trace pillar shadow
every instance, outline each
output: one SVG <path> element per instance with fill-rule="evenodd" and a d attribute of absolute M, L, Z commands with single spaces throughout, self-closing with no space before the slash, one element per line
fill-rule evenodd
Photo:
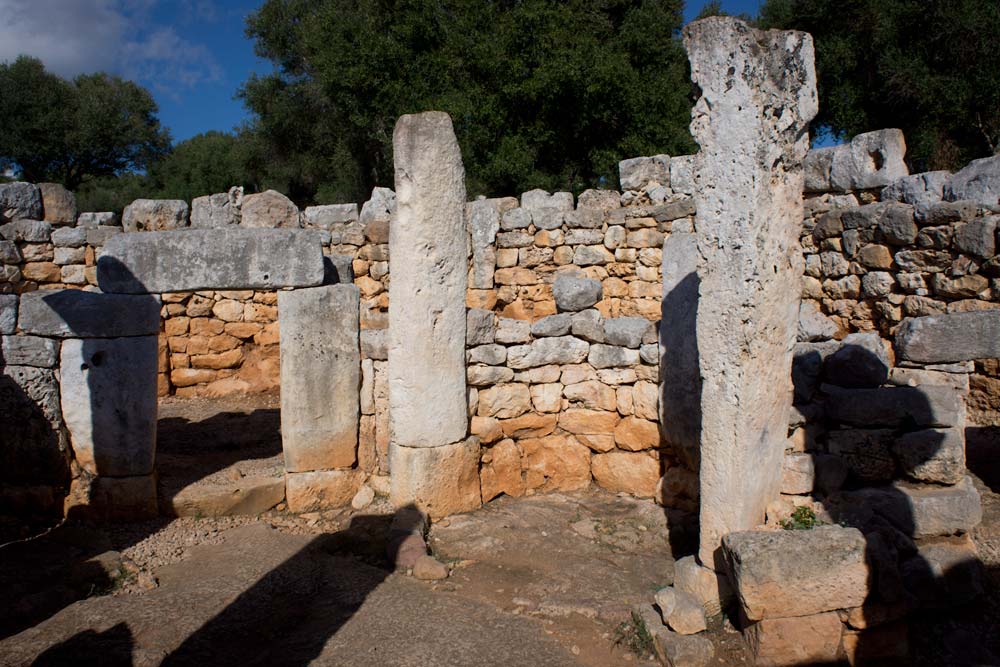
<path fill-rule="evenodd" d="M 411 506 L 397 511 L 395 515 L 366 515 L 353 517 L 347 529 L 317 537 L 291 557 L 266 574 L 192 634 L 158 663 L 166 667 L 208 664 L 226 666 L 262 665 L 305 666 L 311 664 L 322 652 L 327 643 L 359 610 L 367 598 L 393 571 L 396 557 L 393 537 L 398 531 L 423 530 L 423 516 Z M 33 665 L 95 664 L 131 667 L 133 651 L 136 647 L 131 630 L 123 623 L 105 632 L 84 631 L 46 650 Z M 106 654 L 111 662 L 99 661 L 102 654 Z"/>
<path fill-rule="evenodd" d="M 673 508 L 666 508 L 671 551 L 675 559 L 696 553 L 698 549 L 698 473 L 700 464 L 701 414 L 701 379 L 697 341 L 697 311 L 700 281 L 696 270 L 692 269 L 683 275 L 672 276 L 672 286 L 665 275 L 665 293 L 661 303 L 660 338 L 661 412 L 660 419 L 661 437 L 677 458 L 680 469 L 671 469 L 669 462 L 661 458 L 660 473 L 672 497 Z"/>

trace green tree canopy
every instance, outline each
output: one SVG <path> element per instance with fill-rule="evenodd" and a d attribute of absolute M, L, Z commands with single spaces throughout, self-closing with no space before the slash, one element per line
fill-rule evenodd
<path fill-rule="evenodd" d="M 910 165 L 917 170 L 959 167 L 971 159 L 995 154 L 1000 146 L 1000 28 L 1000 3 L 991 0 L 767 0 L 760 15 L 764 27 L 792 28 L 811 32 L 815 38 L 820 108 L 814 127 L 829 127 L 837 136 L 848 137 L 864 131 L 899 126 L 906 135 Z"/>
<path fill-rule="evenodd" d="M 652 153 L 688 153 L 695 149 L 688 131 L 692 88 L 687 73 L 687 61 L 675 35 L 681 24 L 681 0 L 290 0 L 269 0 L 248 19 L 248 35 L 255 40 L 257 53 L 275 63 L 275 73 L 247 80 L 240 94 L 256 116 L 252 127 L 256 144 L 251 167 L 296 200 L 363 198 L 374 184 L 392 184 L 391 134 L 398 115 L 434 109 L 451 114 L 465 160 L 470 194 L 513 194 L 531 186 L 575 190 L 594 185 L 617 186 L 617 160 Z"/>
<path fill-rule="evenodd" d="M 147 167 L 169 147 L 169 134 L 160 127 L 156 117 L 157 107 L 148 91 L 133 82 L 102 73 L 82 75 L 69 82 L 48 72 L 39 60 L 22 55 L 12 63 L 0 63 L 0 164 L 18 169 L 22 178 L 32 181 L 57 181 L 74 190 L 88 177 L 112 175 Z"/>
<path fill-rule="evenodd" d="M 170 153 L 153 165 L 150 171 L 151 180 L 155 183 L 160 197 L 189 200 L 204 195 L 227 191 L 232 185 L 249 185 L 245 164 L 246 160 L 246 146 L 239 136 L 223 132 L 209 131 L 176 144 Z"/>

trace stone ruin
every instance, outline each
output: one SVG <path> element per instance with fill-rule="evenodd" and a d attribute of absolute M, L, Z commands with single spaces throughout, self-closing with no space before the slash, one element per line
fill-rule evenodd
<path fill-rule="evenodd" d="M 252 389 L 242 366 L 269 360 L 267 389 L 280 385 L 285 484 L 258 499 L 264 510 L 284 500 L 295 513 L 348 505 L 364 490 L 387 494 L 398 507 L 415 504 L 434 519 L 474 509 L 494 498 L 598 486 L 651 499 L 677 514 L 698 513 L 698 552 L 677 561 L 675 580 L 643 614 L 666 664 L 705 664 L 712 647 L 700 634 L 707 616 L 734 609 L 757 665 L 863 662 L 906 655 L 905 615 L 914 608 L 965 601 L 979 592 L 977 555 L 968 534 L 981 520 L 980 499 L 965 469 L 965 424 L 995 424 L 1000 350 L 999 157 L 974 162 L 960 171 L 908 175 L 899 130 L 866 133 L 841 146 L 808 151 L 808 126 L 817 109 L 812 40 L 805 33 L 757 31 L 734 19 L 710 18 L 688 25 L 683 36 L 700 94 L 690 126 L 701 151 L 696 156 L 651 156 L 621 161 L 621 191 L 589 190 L 579 196 L 535 190 L 516 197 L 467 201 L 461 155 L 448 115 L 434 111 L 400 118 L 394 134 L 395 190 L 377 187 L 368 203 L 298 208 L 277 192 L 244 195 L 239 188 L 191 202 L 137 200 L 122 215 L 76 212 L 72 194 L 53 184 L 0 184 L 0 311 L 4 510 L 119 519 L 185 512 L 181 504 L 158 507 L 155 470 L 157 396 L 215 395 Z M 779 530 L 804 507 L 826 524 L 812 530 Z"/>

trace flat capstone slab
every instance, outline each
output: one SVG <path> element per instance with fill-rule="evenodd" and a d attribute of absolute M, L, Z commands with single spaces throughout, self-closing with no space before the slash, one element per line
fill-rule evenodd
<path fill-rule="evenodd" d="M 118 235 L 107 240 L 97 264 L 98 283 L 103 292 L 135 294 L 205 290 L 275 289 L 285 287 L 309 287 L 322 285 L 324 274 L 321 234 L 316 230 L 234 228 L 190 229 Z"/>
<path fill-rule="evenodd" d="M 895 338 L 897 352 L 902 359 L 923 363 L 950 363 L 996 357 L 1000 356 L 1000 311 L 985 310 L 962 313 L 954 313 L 905 319 L 898 330 Z"/>
<path fill-rule="evenodd" d="M 18 317 L 18 324 L 23 333 L 62 338 L 104 338 L 155 335 L 159 330 L 161 304 L 158 298 L 146 295 L 105 294 L 67 289 L 38 291 L 27 293 L 21 296 Z"/>

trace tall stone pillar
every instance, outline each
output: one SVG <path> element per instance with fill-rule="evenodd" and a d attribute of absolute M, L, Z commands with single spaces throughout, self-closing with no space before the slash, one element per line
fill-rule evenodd
<path fill-rule="evenodd" d="M 464 167 L 450 117 L 441 111 L 402 116 L 397 123 L 393 138 L 395 171 L 396 209 L 390 227 L 389 347 L 388 351 L 391 497 L 396 506 L 415 504 L 436 517 L 469 510 L 481 505 L 478 472 L 479 449 L 477 440 L 468 438 L 468 417 L 465 361 L 466 299 L 469 245 L 464 215 L 465 205 Z"/>
<path fill-rule="evenodd" d="M 713 17 L 686 25 L 683 35 L 694 81 L 703 93 L 692 111 L 691 132 L 701 148 L 695 159 L 694 175 L 698 217 L 699 293 L 696 327 L 701 378 L 700 525 L 700 561 L 715 568 L 723 534 L 751 528 L 763 522 L 767 504 L 779 494 L 782 459 L 792 395 L 790 370 L 796 333 L 802 259 L 798 241 L 802 218 L 803 160 L 809 148 L 808 123 L 818 113 L 812 36 L 802 32 L 756 30 L 733 18 Z"/>

